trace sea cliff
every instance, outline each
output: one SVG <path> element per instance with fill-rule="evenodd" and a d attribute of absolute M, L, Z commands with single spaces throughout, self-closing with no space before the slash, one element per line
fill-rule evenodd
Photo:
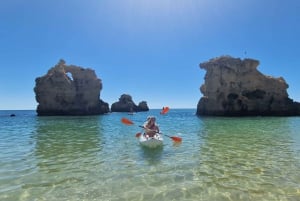
<path fill-rule="evenodd" d="M 51 68 L 46 75 L 36 78 L 34 91 L 36 95 L 36 101 L 39 103 L 37 107 L 37 113 L 39 116 L 58 115 L 94 115 L 108 113 L 109 111 L 109 105 L 100 99 L 100 92 L 102 88 L 102 82 L 96 75 L 94 70 L 73 65 L 66 65 L 65 60 L 60 60 L 58 64 Z"/>
<path fill-rule="evenodd" d="M 257 69 L 260 61 L 253 59 L 246 59 L 234 58 L 230 56 L 221 56 L 200 64 L 200 68 L 206 70 L 205 78 L 205 83 L 199 88 L 203 95 L 199 101 L 197 107 L 197 115 L 235 116 L 249 116 L 253 115 L 272 116 L 285 116 L 300 115 L 300 103 L 296 102 L 289 98 L 287 91 L 288 85 L 283 77 L 276 78 L 262 74 Z"/>

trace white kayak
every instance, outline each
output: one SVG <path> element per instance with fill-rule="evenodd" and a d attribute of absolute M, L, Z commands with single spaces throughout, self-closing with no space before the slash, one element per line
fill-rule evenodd
<path fill-rule="evenodd" d="M 163 145 L 163 139 L 162 135 L 158 134 L 156 134 L 152 137 L 147 136 L 149 135 L 142 134 L 141 136 L 140 134 L 139 141 L 142 146 L 144 146 L 150 148 L 154 148 L 159 147 Z"/>

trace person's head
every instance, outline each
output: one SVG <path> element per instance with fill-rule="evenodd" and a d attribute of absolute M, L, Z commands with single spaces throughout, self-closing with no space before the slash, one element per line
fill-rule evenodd
<path fill-rule="evenodd" d="M 154 116 L 148 116 L 147 121 L 150 123 L 155 123 L 156 119 Z"/>

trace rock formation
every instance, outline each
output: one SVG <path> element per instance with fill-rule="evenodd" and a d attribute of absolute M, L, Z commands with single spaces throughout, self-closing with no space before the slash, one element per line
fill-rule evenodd
<path fill-rule="evenodd" d="M 278 78 L 274 78 L 270 76 L 265 76 L 256 69 L 259 64 L 259 61 L 252 59 L 246 59 L 242 60 L 238 58 L 233 58 L 229 56 L 222 56 L 200 64 L 200 68 L 206 70 L 205 82 L 200 89 L 203 95 L 203 96 L 199 101 L 197 107 L 197 115 L 211 115 L 230 116 L 267 115 L 281 116 L 300 115 L 300 103 L 295 102 L 288 97 L 287 89 L 288 85 L 282 77 Z"/>
<path fill-rule="evenodd" d="M 39 104 L 37 107 L 37 113 L 39 116 L 50 115 L 92 115 L 108 113 L 109 111 L 109 105 L 100 99 L 100 91 L 102 88 L 102 83 L 100 79 L 98 79 L 93 69 L 84 69 L 84 68 L 72 65 L 66 65 L 64 60 L 60 60 L 58 64 L 50 69 L 46 75 L 36 78 L 36 85 L 34 89 L 36 96 L 36 100 Z"/>
<path fill-rule="evenodd" d="M 134 112 L 149 111 L 149 109 L 145 100 L 141 102 L 137 105 L 134 103 L 131 96 L 127 94 L 123 94 L 119 99 L 119 101 L 112 104 L 111 107 L 111 111 L 114 112 Z"/>

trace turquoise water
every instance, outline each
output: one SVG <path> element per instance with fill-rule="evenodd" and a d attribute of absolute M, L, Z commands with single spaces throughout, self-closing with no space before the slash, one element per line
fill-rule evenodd
<path fill-rule="evenodd" d="M 131 115 L 124 113 L 113 113 L 108 115 L 79 117 L 37 117 L 34 111 L 0 111 L 0 200 L 56 200 L 101 200 L 105 201 L 120 200 L 215 200 L 300 200 L 300 117 L 245 117 L 241 118 L 197 117 L 193 109 L 173 110 L 164 116 L 159 115 L 159 110 L 152 110 Z M 164 146 L 160 149 L 150 150 L 140 147 L 134 135 L 140 131 L 139 125 L 145 120 L 148 115 L 155 115 L 163 133 L 172 136 L 180 136 L 184 141 L 180 144 L 174 144 L 170 138 L 164 137 Z M 136 123 L 132 126 L 125 126 L 119 121 L 123 116 Z M 17 117 L 9 117 L 12 112 Z"/>

